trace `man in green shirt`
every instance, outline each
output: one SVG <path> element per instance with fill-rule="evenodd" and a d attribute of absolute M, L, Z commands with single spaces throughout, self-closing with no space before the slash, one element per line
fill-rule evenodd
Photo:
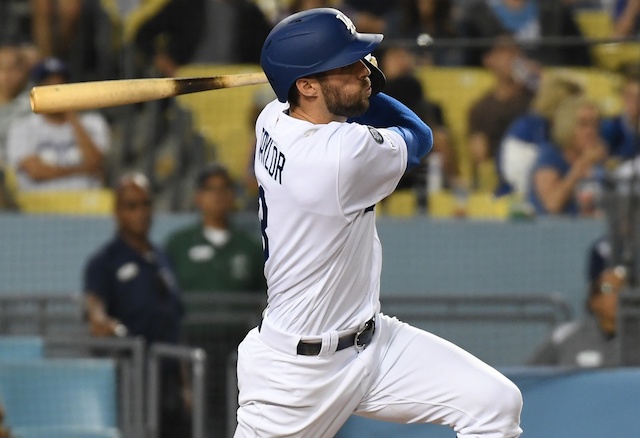
<path fill-rule="evenodd" d="M 196 185 L 195 202 L 201 213 L 201 220 L 197 223 L 175 232 L 169 237 L 166 249 L 175 270 L 178 282 L 183 292 L 254 292 L 265 293 L 266 287 L 263 271 L 263 258 L 261 245 L 255 238 L 245 231 L 233 226 L 232 217 L 235 201 L 233 182 L 226 168 L 216 164 L 212 164 L 205 167 L 197 176 Z"/>
<path fill-rule="evenodd" d="M 261 243 L 248 232 L 233 225 L 232 218 L 235 204 L 234 183 L 226 168 L 217 164 L 210 164 L 203 168 L 195 179 L 195 202 L 200 214 L 200 220 L 196 223 L 176 231 L 169 236 L 166 246 L 166 252 L 174 269 L 177 282 L 182 291 L 186 309 L 185 330 L 188 343 L 205 349 L 208 353 L 207 386 L 207 402 L 208 435 L 221 432 L 219 436 L 225 436 L 226 416 L 226 396 L 227 362 L 249 329 L 256 324 L 255 319 L 247 319 L 247 312 L 256 314 L 256 305 L 250 306 L 217 301 L 223 294 L 232 298 L 254 294 L 266 301 L 266 283 L 263 272 L 264 261 Z"/>

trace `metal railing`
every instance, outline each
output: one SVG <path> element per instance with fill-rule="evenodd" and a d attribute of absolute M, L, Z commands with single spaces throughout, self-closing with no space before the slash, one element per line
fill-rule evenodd
<path fill-rule="evenodd" d="M 82 296 L 78 294 L 1 294 L 0 299 L 0 334 L 22 334 L 45 335 L 51 332 L 59 332 L 62 328 L 64 332 L 86 333 L 86 327 L 83 323 Z"/>
<path fill-rule="evenodd" d="M 184 346 L 157 343 L 150 346 L 148 353 L 147 414 L 146 418 L 147 438 L 158 438 L 160 430 L 159 410 L 160 404 L 160 386 L 161 382 L 160 369 L 162 360 L 175 359 L 191 362 L 191 384 L 193 400 L 191 413 L 192 417 L 192 438 L 205 438 L 204 430 L 205 418 L 205 381 L 207 353 L 199 348 L 192 348 Z"/>
<path fill-rule="evenodd" d="M 46 336 L 46 349 L 52 354 L 65 354 L 88 355 L 97 352 L 120 358 L 120 410 L 123 438 L 155 438 L 158 434 L 159 365 L 165 359 L 176 359 L 190 363 L 193 394 L 192 428 L 193 438 L 202 438 L 205 434 L 205 423 L 214 413 L 206 402 L 209 379 L 207 362 L 218 358 L 225 363 L 224 390 L 215 409 L 219 409 L 223 427 L 231 437 L 236 426 L 237 392 L 235 340 L 223 349 L 213 341 L 206 351 L 191 344 L 184 346 L 158 344 L 146 347 L 142 341 L 126 338 L 93 338 L 89 336 Z M 559 324 L 572 318 L 570 307 L 560 295 L 532 294 L 523 296 L 508 295 L 434 296 L 387 295 L 381 298 L 383 312 L 421 327 L 422 323 L 429 324 L 444 324 L 448 327 L 464 327 L 468 330 L 462 335 L 487 348 L 487 343 L 514 355 L 506 340 L 519 334 L 509 329 L 515 326 L 527 336 L 525 343 L 520 338 L 508 340 L 533 348 L 541 335 L 550 333 Z M 184 298 L 188 309 L 185 319 L 186 330 L 195 327 L 201 329 L 204 336 L 215 334 L 221 327 L 233 327 L 234 332 L 244 333 L 258 324 L 266 302 L 265 293 L 213 293 L 187 294 Z M 35 297 L 0 297 L 0 329 L 11 328 L 10 322 L 20 318 L 36 317 L 43 321 L 33 327 L 45 334 L 49 331 L 52 314 L 60 311 L 52 303 L 65 303 L 70 307 L 65 311 L 77 325 L 77 315 L 81 313 L 81 301 L 75 296 Z M 486 326 L 498 326 L 500 337 L 485 336 L 481 330 Z M 21 308 L 17 317 L 9 308 Z"/>
<path fill-rule="evenodd" d="M 620 341 L 620 364 L 624 366 L 640 366 L 640 289 L 631 289 L 623 291 L 619 296 L 618 311 L 618 330 Z"/>
<path fill-rule="evenodd" d="M 571 308 L 568 302 L 558 294 L 529 294 L 527 295 L 470 295 L 452 296 L 442 295 L 414 296 L 402 295 L 381 297 L 381 305 L 384 313 L 396 313 L 404 319 L 474 321 L 536 321 L 556 325 L 569 320 L 572 316 Z"/>
<path fill-rule="evenodd" d="M 105 356 L 115 359 L 118 366 L 119 420 L 120 428 L 124 438 L 141 438 L 145 437 L 144 424 L 144 397 L 145 341 L 142 337 L 122 338 L 64 337 L 46 336 L 44 340 L 47 356 L 83 357 L 92 356 Z"/>

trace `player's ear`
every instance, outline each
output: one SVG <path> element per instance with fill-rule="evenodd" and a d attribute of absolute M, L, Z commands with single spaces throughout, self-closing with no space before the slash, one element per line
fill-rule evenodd
<path fill-rule="evenodd" d="M 310 97 L 314 97 L 319 95 L 320 93 L 319 83 L 316 79 L 304 77 L 296 80 L 295 85 L 298 91 L 301 96 Z"/>

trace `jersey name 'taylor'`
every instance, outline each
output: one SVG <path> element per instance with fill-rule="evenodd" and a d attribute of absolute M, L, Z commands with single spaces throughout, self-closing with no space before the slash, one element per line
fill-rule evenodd
<path fill-rule="evenodd" d="M 270 136 L 268 132 L 263 128 L 258 151 L 258 158 L 269 174 L 274 180 L 281 184 L 282 171 L 283 171 L 286 159 L 284 154 L 279 150 L 276 144 Z"/>

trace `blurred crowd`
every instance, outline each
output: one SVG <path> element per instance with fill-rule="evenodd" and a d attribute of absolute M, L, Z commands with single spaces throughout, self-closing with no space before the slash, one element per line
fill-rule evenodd
<path fill-rule="evenodd" d="M 620 115 L 606 117 L 581 84 L 568 74 L 548 73 L 546 67 L 598 67 L 576 17 L 581 11 L 602 11 L 611 19 L 610 38 L 633 40 L 640 29 L 640 0 L 197 0 L 12 0 L 0 3 L 0 172 L 2 177 L 0 207 L 17 209 L 15 194 L 34 191 L 79 190 L 114 187 L 117 176 L 139 164 L 113 159 L 125 155 L 114 143 L 121 119 L 109 111 L 83 113 L 35 114 L 30 112 L 28 92 L 32 86 L 80 81 L 140 77 L 175 76 L 181 67 L 192 64 L 258 64 L 262 42 L 274 24 L 289 13 L 316 7 L 336 6 L 352 18 L 359 32 L 383 32 L 386 40 L 376 55 L 387 78 L 386 92 L 411 107 L 434 129 L 435 147 L 422 166 L 402 179 L 399 189 L 415 191 L 420 208 L 427 211 L 430 192 L 449 189 L 463 196 L 477 191 L 516 197 L 526 211 L 541 214 L 599 215 L 597 196 L 602 176 L 618 163 L 636 156 L 640 90 L 639 72 L 627 65 L 619 97 L 623 103 Z M 465 115 L 467 136 L 460 145 L 455 143 L 443 106 L 429 99 L 429 85 L 420 80 L 417 71 L 428 66 L 481 68 L 493 76 L 493 87 L 476 101 Z M 463 173 L 461 154 L 468 158 L 469 174 Z M 242 193 L 255 193 L 251 187 L 240 187 Z M 179 169 L 186 174 L 198 169 Z M 251 184 L 251 176 L 240 180 Z"/>
<path fill-rule="evenodd" d="M 165 327 L 138 327 L 139 315 L 130 315 L 111 303 L 112 294 L 128 295 L 127 284 L 120 288 L 101 288 L 139 276 L 144 280 L 139 312 L 169 312 L 165 319 L 175 324 L 158 339 L 179 342 L 178 326 L 185 310 L 171 300 L 175 291 L 264 291 L 260 245 L 233 226 L 231 214 L 239 204 L 255 209 L 251 199 L 239 200 L 237 195 L 257 196 L 250 164 L 245 175 L 233 179 L 225 166 L 203 166 L 205 160 L 197 157 L 179 170 L 190 188 L 177 196 L 202 214 L 197 223 L 176 232 L 161 250 L 149 239 L 152 205 L 159 197 L 156 169 L 126 157 L 123 131 L 131 128 L 148 137 L 152 147 L 160 147 L 159 133 L 149 131 L 166 129 L 161 121 L 132 127 L 132 112 L 93 111 L 35 114 L 30 109 L 29 92 L 33 86 L 119 78 L 173 76 L 190 64 L 258 64 L 261 46 L 270 29 L 287 14 L 310 8 L 336 6 L 353 19 L 358 31 L 383 33 L 386 39 L 375 55 L 387 79 L 384 91 L 404 103 L 432 127 L 435 146 L 422 165 L 402 178 L 397 190 L 414 192 L 421 211 L 427 211 L 432 193 L 450 191 L 463 198 L 474 192 L 511 197 L 525 215 L 603 216 L 602 195 L 607 175 L 637 157 L 640 116 L 640 67 L 631 64 L 614 73 L 622 79 L 615 98 L 622 104 L 616 115 L 607 114 L 571 72 L 547 67 L 599 68 L 576 16 L 583 11 L 602 11 L 611 20 L 610 39 L 635 40 L 640 34 L 640 0 L 9 0 L 0 2 L 0 209 L 20 211 L 19 194 L 67 191 L 114 190 L 117 232 L 88 262 L 85 274 L 88 321 L 95 336 L 112 336 L 122 329 L 154 339 Z M 626 281 L 619 268 L 608 270 L 591 270 L 587 306 L 593 318 L 563 332 L 562 342 L 569 350 L 550 340 L 531 363 L 600 366 L 615 345 L 610 301 Z M 421 79 L 418 71 L 431 66 L 480 68 L 491 76 L 491 86 L 458 118 L 464 119 L 466 137 L 461 141 L 453 136 L 450 117 L 440 103 L 430 98 L 430 84 Z M 255 94 L 246 129 L 250 131 L 258 113 L 274 95 L 260 91 Z M 207 340 L 231 350 L 239 333 L 221 333 L 219 338 Z M 225 363 L 214 363 L 208 372 L 216 374 L 220 383 Z M 583 345 L 590 346 L 597 342 L 598 357 L 583 355 Z M 177 117 L 167 103 L 160 106 L 164 118 Z M 188 341 L 208 347 L 195 330 Z M 117 261 L 128 264 L 129 270 L 112 270 Z M 181 404 L 188 405 L 188 395 L 175 393 Z M 223 418 L 216 418 L 209 428 L 222 428 Z M 575 335 L 589 327 L 589 339 Z M 468 158 L 469 172 L 464 172 L 462 155 Z M 178 369 L 173 369 L 172 380 L 182 379 Z M 155 155 L 152 149 L 143 149 L 142 156 Z"/>

